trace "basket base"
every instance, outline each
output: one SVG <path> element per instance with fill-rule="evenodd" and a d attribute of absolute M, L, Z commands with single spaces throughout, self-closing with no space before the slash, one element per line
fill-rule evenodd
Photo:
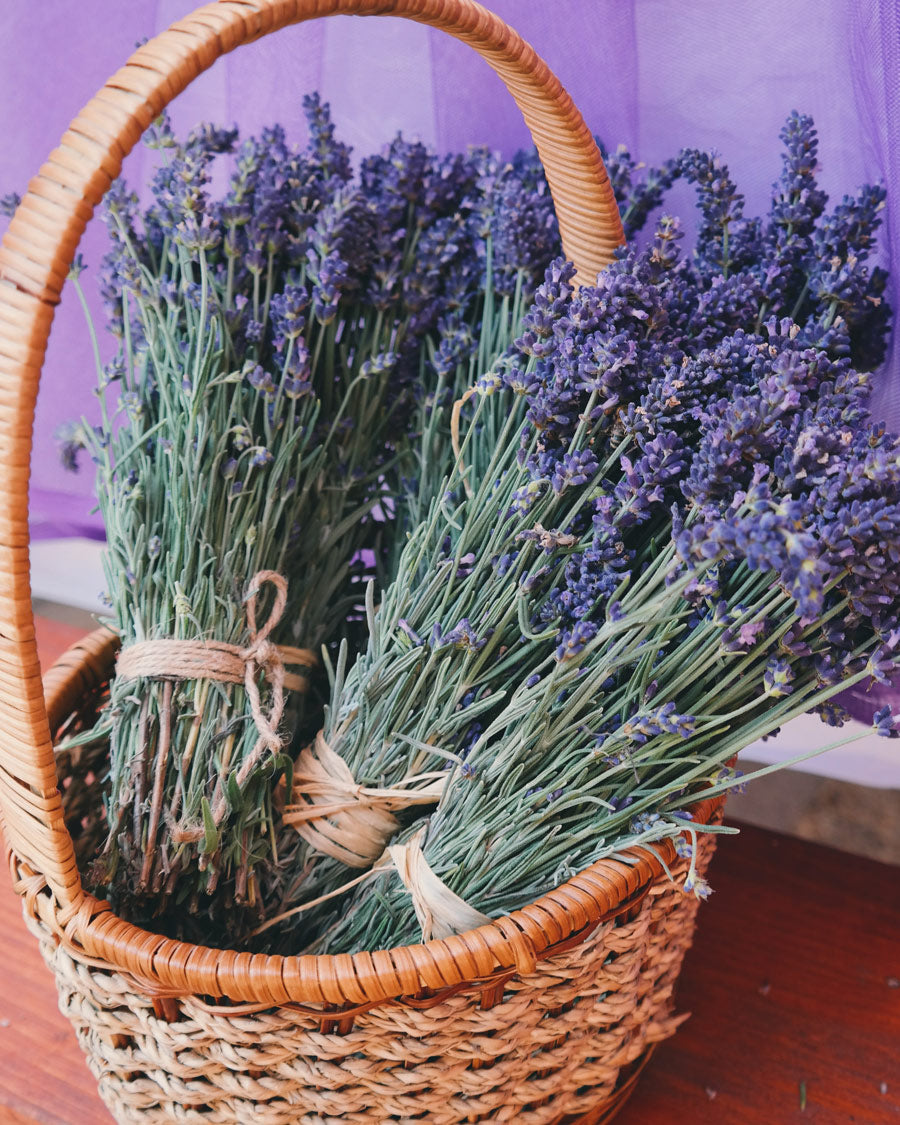
<path fill-rule="evenodd" d="M 459 992 L 426 1009 L 397 1002 L 366 1010 L 345 1034 L 322 1032 L 320 1017 L 289 1007 L 265 1009 L 249 1016 L 189 994 L 174 1001 L 171 1019 L 163 1018 L 132 978 L 74 951 L 59 939 L 62 928 L 36 908 L 44 896 L 25 897 L 26 918 L 56 979 L 61 1009 L 72 1022 L 102 1098 L 119 1125 L 229 1125 L 250 1120 L 271 1125 L 317 1125 L 337 1121 L 352 1125 L 599 1125 L 611 1121 L 627 1101 L 655 1044 L 673 1034 L 682 1019 L 672 1015 L 673 993 L 681 963 L 692 938 L 698 902 L 673 881 L 660 880 L 630 914 L 596 927 L 582 943 L 545 960 L 532 973 L 509 979 L 498 1002 L 483 1008 L 478 995 Z M 697 862 L 704 871 L 716 841 L 713 835 L 700 838 Z"/>
<path fill-rule="evenodd" d="M 276 1009 L 247 1019 L 211 1016 L 211 1009 L 195 998 L 179 1000 L 175 1022 L 158 1019 L 151 1000 L 136 993 L 125 978 L 74 957 L 33 917 L 28 920 L 41 939 L 42 953 L 56 976 L 61 1008 L 72 1022 L 104 1101 L 119 1125 L 231 1125 L 242 1120 L 272 1121 L 273 1125 L 316 1125 L 338 1119 L 354 1125 L 480 1125 L 491 1121 L 508 1125 L 604 1125 L 613 1120 L 631 1095 L 656 1043 L 643 1038 L 645 1023 L 636 1021 L 647 999 L 626 1010 L 586 1045 L 578 1034 L 587 1011 L 581 1004 L 573 1036 L 535 1053 L 533 1032 L 518 1048 L 492 1065 L 471 1069 L 439 1045 L 420 1063 L 430 1081 L 416 1081 L 416 1066 L 402 1067 L 407 1085 L 386 1092 L 352 1089 L 356 1070 L 361 1068 L 359 1031 L 349 1036 L 321 1034 L 315 1026 L 300 1027 L 290 1011 Z M 381 1015 L 401 1021 L 385 1043 L 381 1025 L 368 1030 L 375 1040 L 373 1055 L 409 1050 L 409 1012 L 393 1007 Z M 581 1086 L 577 1079 L 591 1074 L 610 1034 L 617 1040 L 616 1056 L 600 1064 L 606 1080 Z M 573 1054 L 585 1054 L 567 1091 L 565 1076 L 534 1068 L 548 1057 L 564 1072 Z M 516 1058 L 518 1077 L 498 1083 L 496 1075 Z M 665 1009 L 670 1005 L 675 972 L 664 983 Z M 456 1089 L 438 1096 L 436 1089 L 447 1074 Z M 680 1020 L 674 1019 L 663 1028 L 656 1024 L 655 1036 L 669 1035 Z M 525 1104 L 522 1095 L 532 1085 L 540 1100 Z M 579 1110 L 561 1113 L 553 1107 L 575 1102 Z M 692 925 L 686 925 L 680 936 L 684 946 L 690 940 Z M 608 964 L 620 965 L 629 958 L 620 952 Z M 378 1084 L 386 1086 L 392 1075 L 387 1071 Z M 277 1080 L 282 1086 L 273 1099 L 272 1088 Z"/>

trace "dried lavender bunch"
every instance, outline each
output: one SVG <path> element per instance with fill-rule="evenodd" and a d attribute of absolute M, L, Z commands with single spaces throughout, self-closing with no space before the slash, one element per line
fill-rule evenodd
<path fill-rule="evenodd" d="M 479 374 L 493 367 L 511 349 L 532 293 L 550 261 L 560 252 L 558 229 L 549 189 L 536 152 L 521 152 L 508 164 L 484 148 L 470 154 L 478 174 L 465 215 L 467 254 L 447 280 L 453 297 L 434 334 L 420 354 L 420 369 L 414 387 L 415 402 L 396 463 L 385 479 L 392 496 L 394 520 L 386 538 L 386 558 L 378 579 L 383 586 L 395 575 L 399 555 L 408 535 L 426 518 L 433 499 L 443 487 L 454 461 L 451 421 L 453 405 L 472 388 Z M 478 421 L 484 432 L 475 452 L 491 449 L 505 421 L 498 412 L 482 411 Z"/>
<path fill-rule="evenodd" d="M 384 559 L 379 574 L 380 586 L 391 589 L 407 539 L 429 520 L 433 501 L 444 492 L 455 461 L 451 423 L 452 405 L 462 399 L 463 416 L 478 436 L 467 443 L 466 485 L 458 481 L 455 486 L 469 488 L 488 471 L 492 453 L 524 418 L 523 399 L 499 396 L 481 400 L 476 414 L 465 402 L 481 372 L 516 363 L 514 341 L 532 293 L 559 247 L 558 227 L 543 169 L 535 151 L 520 152 L 507 164 L 484 148 L 470 154 L 478 171 L 477 183 L 463 208 L 454 238 L 463 237 L 470 253 L 447 273 L 447 291 L 452 294 L 449 311 L 439 320 L 437 333 L 421 352 L 419 378 L 413 386 L 416 402 L 394 466 L 385 473 L 392 519 L 384 524 Z M 309 842 L 289 827 L 278 837 L 279 864 L 266 872 L 265 897 L 271 913 L 279 914 L 313 898 L 342 876 L 342 864 L 312 863 Z M 391 785 L 391 779 L 430 770 L 427 755 L 417 755 L 412 763 L 397 761 L 381 775 L 382 763 L 361 746 L 350 752 L 352 768 L 367 785 Z M 629 178 L 619 199 L 624 212 L 630 215 L 634 198 L 644 199 L 643 181 Z M 375 193 L 385 173 L 381 167 L 368 188 Z M 649 212 L 649 205 L 633 219 L 637 228 Z"/>
<path fill-rule="evenodd" d="M 245 616 L 255 573 L 273 571 L 292 575 L 288 604 L 268 640 L 314 646 L 345 628 L 349 611 L 358 600 L 359 554 L 376 534 L 372 512 L 384 496 L 384 479 L 405 409 L 402 372 L 446 306 L 445 286 L 424 233 L 452 220 L 474 180 L 466 164 L 428 157 L 425 180 L 417 149 L 392 150 L 392 167 L 407 174 L 372 197 L 352 182 L 347 149 L 335 141 L 326 108 L 313 98 L 306 101 L 311 137 L 306 149 L 289 149 L 279 128 L 241 146 L 227 195 L 219 202 L 208 198 L 213 157 L 234 147 L 236 136 L 203 127 L 180 145 L 162 120 L 150 139 L 167 157 L 154 179 L 152 205 L 144 212 L 121 184 L 112 190 L 105 214 L 114 241 L 102 277 L 120 353 L 101 373 L 102 424 L 96 429 L 81 425 L 63 446 L 70 461 L 86 446 L 98 468 L 98 498 L 108 531 L 107 573 L 113 620 L 127 646 L 160 637 L 253 647 L 254 631 Z M 236 933 L 258 908 L 257 871 L 274 847 L 274 791 L 291 766 L 281 749 L 288 723 L 265 735 L 266 723 L 280 725 L 276 690 L 261 667 L 255 681 L 259 705 L 240 686 L 199 679 L 116 678 L 101 731 L 111 738 L 108 844 L 93 874 L 127 916 L 162 915 L 160 923 L 186 933 L 184 904 Z M 113 382 L 123 384 L 118 406 L 108 413 L 105 392 Z M 266 590 L 259 590 L 258 624 L 266 618 Z M 384 247 L 394 253 L 391 276 L 384 274 Z M 424 278 L 429 286 L 426 303 L 415 286 Z M 445 265 L 463 251 L 442 250 Z"/>
<path fill-rule="evenodd" d="M 207 261 L 239 355 L 251 349 L 264 369 L 257 376 L 261 395 L 274 393 L 265 365 L 285 365 L 296 387 L 304 384 L 310 369 L 319 373 L 324 416 L 319 437 L 329 435 L 329 472 L 336 480 L 320 489 L 314 524 L 304 523 L 305 555 L 296 561 L 309 580 L 297 630 L 313 648 L 346 625 L 348 609 L 359 601 L 360 547 L 370 546 L 377 531 L 367 514 L 385 495 L 385 478 L 406 428 L 424 340 L 458 299 L 457 272 L 473 256 L 469 239 L 451 235 L 461 225 L 477 175 L 474 164 L 459 157 L 439 157 L 399 137 L 380 155 L 363 160 L 358 184 L 353 183 L 347 147 L 338 143 L 325 106 L 314 95 L 304 100 L 311 138 L 305 150 L 290 149 L 279 126 L 243 143 L 236 155 L 236 171 L 223 201 L 206 200 L 205 189 L 212 157 L 235 146 L 237 136 L 202 126 L 180 147 L 164 121 L 152 132 L 150 144 L 176 154 L 154 177 L 154 205 L 139 217 L 134 196 L 112 192 L 107 201 L 108 224 L 114 244 L 104 272 L 112 331 L 122 333 L 121 294 L 137 271 L 156 269 L 169 232 L 186 220 L 208 226 L 216 245 L 207 249 Z M 315 565 L 337 530 L 348 549 L 326 569 Z M 346 504 L 351 465 L 356 506 Z M 330 418 L 341 410 L 339 429 L 329 434 Z M 140 325 L 131 334 L 140 341 Z"/>
<path fill-rule="evenodd" d="M 465 245 L 466 251 L 445 274 L 449 305 L 419 355 L 418 377 L 409 382 L 411 408 L 408 423 L 397 444 L 398 457 L 383 475 L 391 506 L 377 555 L 381 585 L 390 584 L 406 540 L 427 517 L 433 500 L 443 489 L 454 462 L 451 428 L 451 406 L 472 387 L 479 373 L 493 366 L 512 346 L 526 308 L 526 302 L 550 260 L 559 252 L 558 227 L 542 166 L 535 152 L 520 153 L 507 164 L 484 148 L 470 153 L 478 178 L 456 217 L 453 243 Z M 315 887 L 341 877 L 342 863 L 330 868 L 327 862 L 310 871 L 310 848 L 291 826 L 285 827 L 278 839 L 279 864 L 266 870 L 264 894 L 270 913 L 280 913 L 316 895 Z M 403 146 L 399 139 L 392 147 L 388 162 L 376 158 L 364 164 L 370 193 L 383 192 L 385 183 L 402 176 L 404 163 L 396 157 L 408 151 L 420 157 L 419 181 L 430 166 L 420 148 Z M 492 449 L 507 420 L 498 412 L 481 410 L 477 422 L 482 437 L 477 449 L 485 468 L 483 450 Z M 362 776 L 367 776 L 364 760 L 354 763 Z"/>
<path fill-rule="evenodd" d="M 887 275 L 883 269 L 866 265 L 878 227 L 886 193 L 881 185 L 868 185 L 826 214 L 827 197 L 815 180 L 818 140 L 811 116 L 791 112 L 780 134 L 784 147 L 781 175 L 774 185 L 768 215 L 750 220 L 743 216 L 744 201 L 721 158 L 696 150 L 683 150 L 678 159 L 678 172 L 697 186 L 701 225 L 689 272 L 695 298 L 718 310 L 718 317 L 712 318 L 708 307 L 698 313 L 709 326 L 710 340 L 732 328 L 759 329 L 770 316 L 789 317 L 800 324 L 815 324 L 824 338 L 839 316 L 845 328 L 827 345 L 834 355 L 837 347 L 848 349 L 856 369 L 868 372 L 883 362 L 890 310 L 883 298 Z M 686 292 L 685 313 L 690 309 Z"/>
<path fill-rule="evenodd" d="M 518 452 L 508 433 L 470 498 L 454 482 L 405 550 L 396 584 L 386 589 L 366 653 L 335 684 L 325 737 L 354 768 L 363 756 L 368 779 L 414 773 L 440 753 L 454 763 L 435 812 L 395 838 L 420 847 L 437 876 L 477 912 L 509 911 L 601 855 L 682 832 L 702 784 L 734 784 L 724 765 L 736 751 L 854 681 L 885 675 L 895 662 L 900 589 L 891 571 L 900 550 L 900 442 L 866 419 L 867 378 L 849 366 L 849 327 L 833 306 L 814 306 L 805 323 L 770 318 L 753 331 L 762 306 L 747 306 L 749 328 L 729 326 L 720 293 L 697 300 L 722 284 L 723 223 L 710 224 L 694 262 L 679 260 L 677 223 L 664 219 L 648 252 L 630 254 L 576 296 L 564 265 L 552 269 L 527 320 L 522 364 L 483 380 L 480 390 L 522 394 L 529 409 Z M 365 881 L 317 948 L 339 951 L 416 940 L 420 936 L 409 892 L 391 866 Z M 723 210 L 703 199 L 711 218 L 739 214 L 732 198 Z M 692 871 L 692 890 L 707 892 Z"/>
<path fill-rule="evenodd" d="M 460 647 L 431 679 L 428 716 L 399 709 L 384 722 L 366 677 L 350 675 L 332 709 L 345 717 L 340 745 L 367 737 L 382 746 L 385 760 L 404 755 L 407 738 L 432 744 L 457 757 L 435 812 L 399 835 L 470 908 L 488 917 L 514 909 L 600 857 L 681 833 L 704 784 L 716 790 L 734 782 L 726 764 L 739 750 L 853 682 L 886 676 L 895 665 L 900 588 L 893 571 L 900 552 L 900 441 L 865 420 L 864 380 L 798 340 L 794 324 L 770 324 L 766 336 L 729 342 L 728 396 L 704 355 L 708 391 L 699 402 L 700 433 L 693 450 L 662 422 L 646 429 L 642 414 L 609 416 L 564 358 L 586 320 L 623 296 L 634 313 L 648 311 L 613 268 L 600 288 L 565 299 L 552 333 L 558 347 L 526 395 L 530 405 L 521 462 L 468 501 L 459 503 L 432 536 L 449 535 L 455 552 L 475 553 L 472 572 L 457 578 L 445 565 L 437 590 L 425 583 L 442 572 L 437 559 L 409 585 L 421 593 L 399 621 L 385 614 L 376 620 L 380 680 L 402 665 L 404 640 L 421 637 L 417 691 L 427 699 L 428 660 L 439 656 L 446 622 L 465 615 L 448 635 Z M 360 887 L 322 942 L 331 953 L 421 940 L 415 897 L 389 865 Z M 641 384 L 621 379 L 619 403 L 639 397 Z M 484 508 L 490 505 L 495 531 L 484 540 Z M 692 871 L 687 888 L 703 896 L 708 890 Z M 625 324 L 617 319 L 598 331 L 619 336 Z M 605 464 L 597 463 L 596 449 L 613 449 Z M 543 319 L 556 298 L 536 310 Z"/>

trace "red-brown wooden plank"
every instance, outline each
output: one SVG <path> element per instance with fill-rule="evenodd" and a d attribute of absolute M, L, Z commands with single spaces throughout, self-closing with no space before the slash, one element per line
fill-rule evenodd
<path fill-rule="evenodd" d="M 679 993 L 680 1007 L 694 1014 L 672 1041 L 661 1046 L 616 1125 L 806 1125 L 898 1125 L 900 1121 L 900 869 L 747 826 L 739 837 L 722 839 L 709 877 L 717 893 L 700 910 L 697 940 L 686 962 Z M 806 1107 L 802 1108 L 801 1084 L 805 1084 Z"/>

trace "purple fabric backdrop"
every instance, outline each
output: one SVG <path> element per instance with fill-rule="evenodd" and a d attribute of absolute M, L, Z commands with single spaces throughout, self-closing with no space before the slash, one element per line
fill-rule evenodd
<path fill-rule="evenodd" d="M 900 11 L 896 0 L 759 0 L 754 4 L 727 5 L 718 0 L 688 0 L 677 6 L 663 0 L 487 0 L 544 54 L 594 129 L 612 145 L 623 142 L 645 162 L 664 160 L 684 145 L 716 148 L 728 161 L 752 211 L 763 207 L 779 166 L 778 130 L 790 108 L 812 113 L 820 129 L 821 181 L 834 200 L 867 181 L 882 179 L 890 190 L 883 242 L 885 260 L 900 277 Z M 341 136 L 359 152 L 372 151 L 400 129 L 444 150 L 485 142 L 510 153 L 529 140 L 517 110 L 492 72 L 467 47 L 423 27 L 394 19 L 363 20 L 341 17 L 287 30 L 240 50 L 203 76 L 172 107 L 176 127 L 186 129 L 200 120 L 239 124 L 245 134 L 278 119 L 300 140 L 300 99 L 305 92 L 318 88 L 332 105 Z M 144 36 L 152 35 L 192 9 L 191 0 L 84 0 L 4 0 L 0 14 L 0 193 L 22 190 L 79 109 Z M 73 534 L 98 525 L 89 518 L 91 474 L 67 475 L 58 462 L 53 435 L 60 423 L 92 409 L 93 362 L 75 293 L 67 291 L 57 316 L 39 397 L 33 473 L 32 508 L 35 534 Z M 895 333 L 891 357 L 876 386 L 875 414 L 891 424 L 900 424 L 900 396 L 895 393 L 900 354 Z M 103 234 L 96 222 L 82 247 L 89 265 L 99 261 Z M 133 184 L 145 180 L 149 156 L 140 150 L 130 160 L 126 171 Z M 692 207 L 690 192 L 679 186 L 667 207 L 686 217 Z"/>
<path fill-rule="evenodd" d="M 833 197 L 875 177 L 900 186 L 900 14 L 895 0 L 796 0 L 790 5 L 768 0 L 752 5 L 724 5 L 715 0 L 692 0 L 675 8 L 662 0 L 493 0 L 493 6 L 537 46 L 572 94 L 591 126 L 612 144 L 623 142 L 647 162 L 664 159 L 685 144 L 714 147 L 726 157 L 752 208 L 762 207 L 778 168 L 777 132 L 789 109 L 812 112 L 820 129 L 822 181 Z M 496 77 L 467 47 L 405 20 L 337 18 L 283 31 L 222 60 L 179 99 L 172 113 L 179 128 L 205 119 L 238 124 L 247 132 L 281 119 L 298 138 L 301 94 L 317 87 L 330 100 L 342 135 L 361 153 L 377 147 L 399 129 L 447 150 L 483 141 L 509 152 L 528 141 L 524 124 Z M 3 143 L 0 190 L 21 190 L 83 103 L 127 56 L 137 39 L 157 32 L 192 8 L 190 0 L 148 0 L 123 6 L 119 0 L 92 0 L 75 6 L 67 0 L 6 0 L 0 19 L 0 137 Z M 38 408 L 33 479 L 35 520 L 46 529 L 58 512 L 69 529 L 87 519 L 90 476 L 71 477 L 59 466 L 52 434 L 60 423 L 91 408 L 92 361 L 75 295 L 67 291 L 54 328 Z M 895 344 L 888 369 L 879 382 L 876 410 L 888 421 L 900 421 L 900 403 L 891 392 L 899 358 Z M 890 200 L 884 243 L 889 258 L 900 256 L 900 205 Z M 83 247 L 88 263 L 97 263 L 103 235 L 95 223 Z M 128 174 L 135 183 L 144 180 L 148 156 L 140 151 L 129 160 Z M 683 215 L 691 210 L 690 194 L 679 187 L 669 205 Z"/>

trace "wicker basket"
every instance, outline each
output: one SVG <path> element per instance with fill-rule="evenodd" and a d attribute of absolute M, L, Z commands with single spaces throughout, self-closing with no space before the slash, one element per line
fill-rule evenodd
<path fill-rule="evenodd" d="M 583 278 L 592 278 L 622 241 L 618 212 L 596 145 L 568 96 L 532 49 L 500 20 L 470 0 L 224 0 L 208 5 L 139 49 L 79 115 L 32 183 L 0 247 L 0 529 L 0 812 L 25 913 L 56 976 L 62 1009 L 73 1022 L 105 1101 L 119 1122 L 237 1123 L 430 1122 L 436 1125 L 491 1121 L 541 1125 L 604 1122 L 620 1107 L 654 1044 L 673 1032 L 672 992 L 693 928 L 697 903 L 677 889 L 679 866 L 670 842 L 620 861 L 604 860 L 519 912 L 463 934 L 421 945 L 351 955 L 284 958 L 193 946 L 132 927 L 83 889 L 78 868 L 103 834 L 98 787 L 105 766 L 99 749 L 54 756 L 53 737 L 93 721 L 111 670 L 117 640 L 102 630 L 68 651 L 42 682 L 36 652 L 28 573 L 27 490 L 35 395 L 55 305 L 86 222 L 142 131 L 192 79 L 231 49 L 285 25 L 332 13 L 401 15 L 438 27 L 473 46 L 503 78 L 531 128 L 554 197 L 564 249 Z M 715 819 L 721 802 L 699 803 L 695 820 Z M 707 837 L 699 864 L 708 862 L 713 838 Z"/>

